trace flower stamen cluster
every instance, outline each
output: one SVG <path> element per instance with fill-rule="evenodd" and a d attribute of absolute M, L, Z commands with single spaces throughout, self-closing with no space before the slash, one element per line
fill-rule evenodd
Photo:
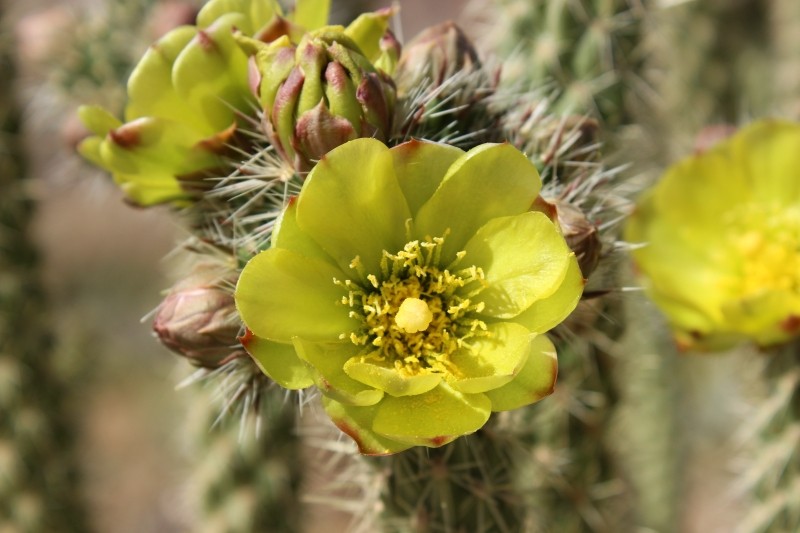
<path fill-rule="evenodd" d="M 800 208 L 795 207 L 785 208 L 775 206 L 761 210 L 748 209 L 735 211 L 728 219 L 733 249 L 741 255 L 740 271 L 736 277 L 737 287 L 741 294 L 753 296 L 767 289 L 782 291 L 800 292 L 800 213 Z"/>
<path fill-rule="evenodd" d="M 483 270 L 475 265 L 451 272 L 466 255 L 463 251 L 458 253 L 455 260 L 444 269 L 438 268 L 444 236 L 408 242 L 403 249 L 394 254 L 384 250 L 380 266 L 380 278 L 373 274 L 365 275 L 367 282 L 363 284 L 349 280 L 334 280 L 334 283 L 347 289 L 348 295 L 342 297 L 341 303 L 351 308 L 349 316 L 358 320 L 361 325 L 358 330 L 340 335 L 341 340 L 348 339 L 355 345 L 376 348 L 361 356 L 362 362 L 390 362 L 401 375 L 409 376 L 435 373 L 459 376 L 459 371 L 450 361 L 450 356 L 459 349 L 468 345 L 465 341 L 473 337 L 489 335 L 485 322 L 473 316 L 484 309 L 483 302 L 474 303 L 474 298 L 487 286 Z M 356 271 L 364 270 L 357 256 L 349 266 Z"/>

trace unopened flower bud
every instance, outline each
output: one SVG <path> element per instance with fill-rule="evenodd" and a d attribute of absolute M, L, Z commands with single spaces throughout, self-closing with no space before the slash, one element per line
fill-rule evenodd
<path fill-rule="evenodd" d="M 482 66 L 474 46 L 462 31 L 453 22 L 446 22 L 423 31 L 405 47 L 395 73 L 398 92 L 405 104 L 413 107 L 403 110 L 404 122 L 397 127 L 405 137 L 422 137 L 449 143 L 467 149 L 483 142 L 498 142 L 502 140 L 495 113 L 489 107 L 490 98 L 495 92 L 497 86 L 499 71 L 495 73 Z M 464 138 L 464 143 L 453 142 L 452 138 Z"/>
<path fill-rule="evenodd" d="M 261 100 L 265 110 L 264 127 L 271 141 L 282 155 L 300 171 L 307 171 L 330 150 L 350 140 L 361 137 L 371 137 L 386 141 L 390 132 L 395 98 L 395 89 L 391 78 L 372 64 L 362 53 L 358 45 L 345 32 L 344 28 L 331 26 L 306 34 L 296 47 L 286 38 L 280 39 L 258 51 L 256 61 L 261 77 L 259 88 Z"/>
<path fill-rule="evenodd" d="M 602 248 L 602 244 L 599 237 L 597 228 L 578 207 L 563 201 L 557 200 L 553 202 L 557 209 L 557 220 L 566 241 L 570 248 L 575 252 L 583 277 L 587 279 L 599 264 Z"/>
<path fill-rule="evenodd" d="M 475 48 L 460 28 L 454 22 L 449 21 L 425 30 L 412 40 L 405 48 L 396 73 L 399 91 L 407 91 L 424 83 L 438 87 L 449 78 L 458 73 L 466 74 L 480 69 L 480 62 Z"/>
<path fill-rule="evenodd" d="M 174 352 L 187 358 L 194 365 L 209 368 L 215 368 L 232 358 L 243 354 L 237 341 L 240 325 L 236 311 L 233 296 L 214 283 L 215 272 L 206 265 L 201 265 L 195 269 L 190 277 L 177 285 L 162 302 L 154 321 L 153 328 L 162 344 Z"/>

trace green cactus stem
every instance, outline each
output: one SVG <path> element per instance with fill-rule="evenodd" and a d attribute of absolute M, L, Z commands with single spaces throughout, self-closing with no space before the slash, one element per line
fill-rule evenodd
<path fill-rule="evenodd" d="M 739 480 L 739 488 L 746 493 L 753 494 L 756 500 L 737 530 L 742 533 L 774 533 L 800 530 L 800 500 L 797 496 L 800 489 L 800 450 L 797 445 L 800 432 L 800 341 L 796 340 L 771 353 L 765 354 L 768 359 L 763 374 L 766 397 L 762 399 L 755 413 L 751 429 L 755 437 L 756 446 L 750 464 Z"/>
<path fill-rule="evenodd" d="M 498 14 L 498 22 L 492 34 L 504 55 L 511 55 L 505 74 L 511 80 L 533 82 L 538 85 L 553 81 L 561 92 L 554 109 L 564 112 L 575 113 L 590 112 L 611 131 L 619 125 L 631 123 L 638 96 L 631 88 L 641 85 L 640 73 L 642 61 L 642 51 L 640 47 L 642 6 L 626 0 L 583 0 L 576 2 L 565 0 L 495 0 Z"/>
<path fill-rule="evenodd" d="M 415 448 L 384 460 L 387 474 L 383 497 L 385 509 L 383 518 L 384 530 L 388 533 L 423 533 L 468 531 L 477 533 L 526 531 L 527 512 L 523 495 L 515 487 L 514 479 L 516 447 L 509 440 L 509 432 L 497 429 L 497 424 L 493 422 L 472 435 L 458 440 L 442 448 L 430 450 Z"/>
<path fill-rule="evenodd" d="M 245 406 L 240 413 L 223 411 L 230 406 L 218 401 L 229 402 L 231 397 L 217 390 L 211 396 L 205 388 L 196 391 L 196 407 L 192 416 L 193 445 L 199 460 L 191 480 L 198 512 L 194 531 L 201 533 L 249 533 L 253 532 L 296 533 L 303 530 L 304 516 L 301 501 L 302 463 L 300 442 L 296 432 L 297 400 L 261 376 L 262 383 L 253 383 L 239 407 Z M 242 383 L 234 374 L 245 373 L 249 376 L 257 374 L 246 366 L 254 364 L 247 358 L 233 360 L 214 372 L 222 373 L 206 383 L 218 389 L 220 382 L 231 381 Z"/>
<path fill-rule="evenodd" d="M 800 30 L 800 4 L 791 0 L 776 0 L 770 3 L 771 9 L 770 18 L 772 42 L 775 50 L 776 66 L 777 99 L 780 112 L 789 117 L 796 119 L 800 118 Z"/>
<path fill-rule="evenodd" d="M 15 66 L 12 54 L 14 48 L 4 31 L 0 40 L 0 191 L 0 303 L 0 531 L 28 532 L 57 531 L 72 533 L 86 531 L 86 524 L 71 447 L 70 423 L 65 416 L 63 386 L 53 371 L 52 339 L 48 332 L 46 302 L 38 272 L 38 256 L 29 234 L 29 225 L 34 212 L 34 204 L 27 192 L 26 164 L 21 139 L 20 107 L 14 95 Z M 5 6 L 0 3 L 0 17 Z"/>

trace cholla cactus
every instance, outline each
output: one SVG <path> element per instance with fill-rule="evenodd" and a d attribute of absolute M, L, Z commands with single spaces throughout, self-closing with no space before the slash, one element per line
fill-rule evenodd
<path fill-rule="evenodd" d="M 627 233 L 630 239 L 648 243 L 633 254 L 645 280 L 645 289 L 666 315 L 681 347 L 714 351 L 729 348 L 748 340 L 763 346 L 779 346 L 770 353 L 764 378 L 768 393 L 745 431 L 755 456 L 739 481 L 739 488 L 759 498 L 736 528 L 738 532 L 792 531 L 800 527 L 793 492 L 798 462 L 796 440 L 798 379 L 796 353 L 800 311 L 800 256 L 797 245 L 800 240 L 800 198 L 795 177 L 800 162 L 796 154 L 800 143 L 800 125 L 784 121 L 764 120 L 746 126 L 734 136 L 671 167 L 656 187 L 646 193 L 630 220 Z M 691 220 L 681 217 L 684 209 L 691 213 Z"/>
<path fill-rule="evenodd" d="M 504 444 L 520 449 L 511 415 L 486 424 L 491 412 L 521 407 L 551 393 L 555 377 L 554 347 L 544 334 L 574 310 L 589 272 L 601 272 L 613 247 L 596 222 L 607 218 L 608 196 L 594 193 L 611 175 L 599 163 L 593 122 L 553 116 L 544 93 L 521 94 L 500 89 L 497 69 L 481 62 L 461 31 L 447 24 L 411 43 L 390 80 L 399 46 L 385 30 L 387 13 L 359 19 L 347 28 L 323 28 L 319 16 L 309 23 L 275 17 L 260 29 L 246 23 L 233 38 L 240 53 L 226 47 L 233 66 L 213 64 L 212 76 L 198 83 L 197 93 L 174 111 L 156 96 L 136 97 L 146 86 L 144 65 L 132 79 L 131 106 L 143 109 L 124 126 L 105 113 L 90 109 L 84 116 L 98 135 L 84 145 L 88 154 L 118 173 L 118 179 L 145 204 L 164 202 L 188 206 L 192 250 L 223 255 L 233 278 L 239 277 L 236 305 L 250 331 L 241 339 L 255 361 L 271 379 L 289 388 L 319 387 L 329 414 L 368 453 L 396 453 L 415 445 L 442 446 L 439 457 L 456 478 L 435 481 L 446 491 L 456 483 L 469 483 L 471 490 L 457 492 L 485 502 L 476 509 L 493 510 L 509 495 L 509 509 L 480 523 L 516 531 L 528 522 L 524 496 L 514 495 L 512 461 L 498 461 L 497 471 L 485 476 L 486 463 L 470 464 L 467 450 L 480 448 L 482 461 L 502 457 Z M 445 512 L 432 500 L 408 502 L 410 475 L 425 480 L 440 469 L 424 460 L 409 470 L 405 454 L 385 460 L 393 478 L 384 494 L 397 515 L 410 509 L 430 527 L 472 528 L 474 514 Z M 262 16 L 252 9 L 260 2 L 216 2 L 201 11 L 197 29 L 182 30 L 190 44 L 168 35 L 162 48 L 174 52 L 154 75 L 172 100 L 179 94 L 176 70 L 184 54 L 207 59 L 193 43 L 225 21 L 229 7 L 244 21 Z M 156 328 L 173 348 L 214 370 L 197 371 L 210 376 L 247 360 L 236 358 L 223 362 L 217 337 L 185 335 L 172 316 L 184 288 L 178 288 L 164 305 Z M 230 381 L 236 390 L 262 391 L 266 378 L 246 370 Z M 229 300 L 201 281 L 200 308 L 215 310 Z M 204 107 L 203 99 L 230 93 L 242 99 L 228 102 L 239 108 Z M 185 323 L 217 323 L 203 310 Z M 373 133 L 384 141 L 349 138 Z M 485 494 L 499 484 L 508 490 Z M 529 160 L 511 145 L 527 150 Z M 511 143 L 483 145 L 487 140 Z"/>
<path fill-rule="evenodd" d="M 287 398 L 285 392 L 264 377 L 259 387 L 248 392 L 259 397 L 252 400 L 255 408 L 243 412 L 241 417 L 219 415 L 229 398 L 217 391 L 210 396 L 206 390 L 192 391 L 196 396 L 188 430 L 199 459 L 189 481 L 194 502 L 198 509 L 193 530 L 202 533 L 250 533 L 256 531 L 267 531 L 277 533 L 295 533 L 303 530 L 304 518 L 301 494 L 303 477 L 302 449 L 296 430 L 296 399 Z M 216 369 L 220 379 L 236 380 L 236 374 L 252 375 L 252 361 L 246 358 L 236 358 Z"/>

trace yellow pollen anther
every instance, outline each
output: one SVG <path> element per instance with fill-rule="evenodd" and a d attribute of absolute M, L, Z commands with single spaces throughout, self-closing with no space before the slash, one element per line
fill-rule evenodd
<path fill-rule="evenodd" d="M 395 323 L 399 328 L 408 333 L 414 333 L 426 330 L 433 319 L 433 315 L 426 302 L 417 298 L 405 298 L 401 304 L 395 316 Z"/>

